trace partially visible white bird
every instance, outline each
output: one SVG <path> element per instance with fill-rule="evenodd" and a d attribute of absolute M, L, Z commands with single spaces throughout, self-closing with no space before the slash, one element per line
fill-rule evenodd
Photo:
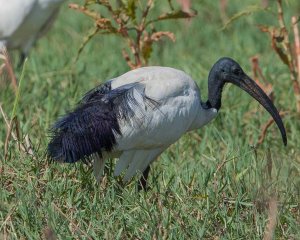
<path fill-rule="evenodd" d="M 149 165 L 166 149 L 185 133 L 203 126 L 215 118 L 221 106 L 221 94 L 225 83 L 232 83 L 247 92 L 259 102 L 273 117 L 280 130 L 284 144 L 287 144 L 286 132 L 279 113 L 271 101 L 259 86 L 245 74 L 237 62 L 229 58 L 221 58 L 211 69 L 208 80 L 208 101 L 202 102 L 199 89 L 191 77 L 179 70 L 166 67 L 146 67 L 133 70 L 109 81 L 97 87 L 86 94 L 77 108 L 58 121 L 53 127 L 53 135 L 48 147 L 48 154 L 52 160 L 73 163 L 80 160 L 87 161 L 94 159 L 94 172 L 97 179 L 101 178 L 106 158 L 115 157 L 119 158 L 114 171 L 116 176 L 125 171 L 124 181 L 128 181 L 138 172 L 143 173 L 140 183 L 141 188 L 145 188 L 149 170 Z"/>
<path fill-rule="evenodd" d="M 59 7 L 66 0 L 0 0 L 0 49 L 4 46 L 10 49 L 19 49 L 21 52 L 20 62 L 22 63 L 28 54 L 30 49 L 38 38 L 48 31 L 58 13 Z"/>

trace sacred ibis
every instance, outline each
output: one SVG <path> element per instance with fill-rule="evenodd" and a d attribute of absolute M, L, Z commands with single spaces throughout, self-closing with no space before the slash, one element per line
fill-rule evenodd
<path fill-rule="evenodd" d="M 272 116 L 281 132 L 283 143 L 287 144 L 286 132 L 281 118 L 276 108 L 264 92 L 251 78 L 246 75 L 238 63 L 230 58 L 225 57 L 220 59 L 215 63 L 210 71 L 208 79 L 208 101 L 202 101 L 199 88 L 191 77 L 182 71 L 167 67 L 144 67 L 130 71 L 120 76 L 110 80 L 86 93 L 76 108 L 57 121 L 52 128 L 52 135 L 48 147 L 48 154 L 51 160 L 69 163 L 73 163 L 81 160 L 85 162 L 93 161 L 94 173 L 97 179 L 101 179 L 106 159 L 119 157 L 113 173 L 117 176 L 125 172 L 123 180 L 128 181 L 138 172 L 143 173 L 140 182 L 140 188 L 145 188 L 149 170 L 149 165 L 165 150 L 185 133 L 203 126 L 215 118 L 221 106 L 222 89 L 226 83 L 231 83 L 241 88 L 258 101 Z"/>
<path fill-rule="evenodd" d="M 0 49 L 4 46 L 10 49 L 18 49 L 21 51 L 20 62 L 21 64 L 27 56 L 30 49 L 38 38 L 48 31 L 54 20 L 57 15 L 60 5 L 66 0 L 0 0 Z"/>

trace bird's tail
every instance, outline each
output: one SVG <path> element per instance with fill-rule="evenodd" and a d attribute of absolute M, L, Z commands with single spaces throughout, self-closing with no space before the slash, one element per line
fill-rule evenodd
<path fill-rule="evenodd" d="M 82 160 L 86 162 L 92 154 L 96 153 L 100 155 L 103 150 L 107 151 L 111 151 L 116 142 L 115 134 L 120 134 L 120 129 L 117 118 L 109 105 L 99 102 L 98 104 L 88 103 L 81 105 L 74 110 L 63 117 L 55 123 L 51 130 L 51 139 L 48 148 L 48 155 L 51 160 L 63 162 L 72 163 Z"/>

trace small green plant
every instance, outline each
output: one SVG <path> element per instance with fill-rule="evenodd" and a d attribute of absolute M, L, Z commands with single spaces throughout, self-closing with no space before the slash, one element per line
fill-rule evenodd
<path fill-rule="evenodd" d="M 9 54 L 6 48 L 2 48 L 4 49 L 0 49 L 0 59 L 3 62 L 0 67 L 0 77 L 5 74 L 6 70 L 8 77 L 11 81 L 15 94 L 15 99 L 13 103 L 13 107 L 10 118 L 7 115 L 4 110 L 1 101 L 0 104 L 0 115 L 3 119 L 7 129 L 6 134 L 4 146 L 4 158 L 6 159 L 8 156 L 9 143 L 13 142 L 17 143 L 18 148 L 22 151 L 29 155 L 33 156 L 33 151 L 28 134 L 24 136 L 24 142 L 22 135 L 21 137 L 20 125 L 17 114 L 17 111 L 20 100 L 21 86 L 23 78 L 24 80 L 24 75 L 25 65 L 27 60 L 25 60 L 22 70 L 21 75 L 18 82 L 11 62 Z"/>
<path fill-rule="evenodd" d="M 126 44 L 128 46 L 122 50 L 122 54 L 128 65 L 132 70 L 147 64 L 149 59 L 150 59 L 153 48 L 153 44 L 161 40 L 165 37 L 175 42 L 175 37 L 173 33 L 169 31 L 157 31 L 155 27 L 156 22 L 175 19 L 186 19 L 194 17 L 196 15 L 196 11 L 190 9 L 189 11 L 174 8 L 171 0 L 167 0 L 170 10 L 171 11 L 162 13 L 158 16 L 153 18 L 152 10 L 154 5 L 159 3 L 159 1 L 153 0 L 142 1 L 140 0 L 120 0 L 116 1 L 100 0 L 86 0 L 83 6 L 76 4 L 70 4 L 69 7 L 86 15 L 94 20 L 94 25 L 89 35 L 87 35 L 78 52 L 77 59 L 85 46 L 96 34 L 113 34 L 120 37 Z M 97 5 L 101 7 L 95 10 Z"/>

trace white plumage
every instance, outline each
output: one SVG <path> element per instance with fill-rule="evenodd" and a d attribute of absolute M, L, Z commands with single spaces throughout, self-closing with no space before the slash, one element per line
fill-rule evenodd
<path fill-rule="evenodd" d="M 144 189 L 149 170 L 148 166 L 166 149 L 188 131 L 200 128 L 215 118 L 221 106 L 221 93 L 226 82 L 233 83 L 247 92 L 266 108 L 273 117 L 281 132 L 284 144 L 287 143 L 286 133 L 278 111 L 270 100 L 254 81 L 247 76 L 236 62 L 229 58 L 222 58 L 214 64 L 209 74 L 208 87 L 208 101 L 201 101 L 200 91 L 193 79 L 182 71 L 167 67 L 145 67 L 130 71 L 99 86 L 87 93 L 79 104 L 77 108 L 56 122 L 52 129 L 53 135 L 48 147 L 48 154 L 53 160 L 71 163 L 81 160 L 94 160 L 94 173 L 97 179 L 101 180 L 106 158 L 119 158 L 113 173 L 117 176 L 124 172 L 124 181 L 128 181 L 138 172 L 142 173 L 145 181 L 139 180 Z"/>
<path fill-rule="evenodd" d="M 213 119 L 217 113 L 217 109 L 210 109 L 206 110 L 201 107 L 201 101 L 200 92 L 197 86 L 190 76 L 179 70 L 166 67 L 144 67 L 129 72 L 119 77 L 112 80 L 111 85 L 112 90 L 127 84 L 136 83 L 141 83 L 144 89 L 135 90 L 134 96 L 140 106 L 138 116 L 138 120 L 131 121 L 131 124 L 124 120 L 120 124 L 122 135 L 117 137 L 117 144 L 115 150 L 120 156 L 115 169 L 115 175 L 120 175 L 128 166 L 124 179 L 126 181 L 130 179 L 137 171 L 143 172 L 149 164 L 169 146 L 180 138 L 185 132 L 201 127 Z M 142 95 L 144 94 L 155 101 L 159 102 L 159 107 L 155 108 L 146 108 Z"/>
<path fill-rule="evenodd" d="M 9 49 L 20 49 L 22 54 L 25 56 L 27 55 L 30 49 L 37 39 L 48 30 L 56 16 L 58 12 L 60 6 L 64 0 L 0 0 L 0 47 L 5 46 Z"/>

